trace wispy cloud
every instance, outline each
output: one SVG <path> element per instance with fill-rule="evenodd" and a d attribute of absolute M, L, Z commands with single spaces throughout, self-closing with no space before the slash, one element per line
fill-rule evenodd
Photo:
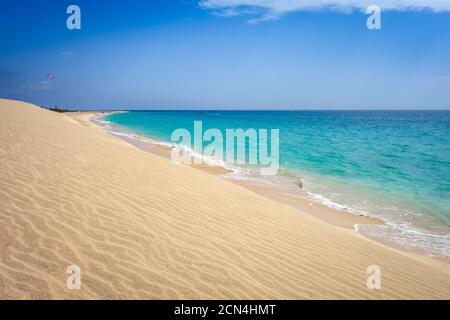
<path fill-rule="evenodd" d="M 305 11 L 328 10 L 346 12 L 351 12 L 357 10 L 364 10 L 370 5 L 379 5 L 385 11 L 418 11 L 425 10 L 433 12 L 450 12 L 450 0 L 201 0 L 199 4 L 203 8 L 211 10 L 216 14 L 224 16 L 231 16 L 253 14 L 259 12 L 257 18 L 252 20 L 254 22 L 277 19 L 285 14 L 297 11 Z"/>
<path fill-rule="evenodd" d="M 44 81 L 33 82 L 18 84 L 20 85 L 16 88 L 19 90 L 23 90 L 30 91 L 30 90 L 35 91 L 45 91 L 50 89 L 50 84 L 49 82 L 44 80 Z"/>
<path fill-rule="evenodd" d="M 74 52 L 70 51 L 65 51 L 61 53 L 62 57 L 65 58 L 69 58 L 74 56 L 75 54 Z"/>

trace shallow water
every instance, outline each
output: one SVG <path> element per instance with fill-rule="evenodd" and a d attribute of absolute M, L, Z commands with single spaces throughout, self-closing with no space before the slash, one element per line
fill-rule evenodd
<path fill-rule="evenodd" d="M 211 128 L 218 128 L 225 134 L 225 129 L 280 129 L 280 171 L 276 177 L 259 176 L 251 167 L 237 168 L 228 178 L 250 179 L 285 188 L 297 189 L 315 200 L 340 210 L 379 217 L 386 221 L 386 226 L 361 226 L 360 231 L 371 236 L 391 240 L 401 245 L 436 255 L 450 256 L 450 111 L 210 111 L 142 112 L 134 111 L 108 115 L 104 119 L 133 133 L 163 142 L 170 142 L 170 136 L 175 129 L 184 128 L 193 132 L 194 121 L 202 121 L 204 130 Z M 302 178 L 304 189 L 298 189 L 298 182 Z"/>

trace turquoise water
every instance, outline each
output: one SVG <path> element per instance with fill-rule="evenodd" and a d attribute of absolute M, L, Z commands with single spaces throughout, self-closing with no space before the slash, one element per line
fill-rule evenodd
<path fill-rule="evenodd" d="M 380 217 L 387 222 L 387 226 L 364 228 L 364 232 L 375 237 L 387 237 L 403 245 L 425 250 L 429 253 L 450 256 L 450 111 L 255 111 L 212 111 L 142 112 L 135 111 L 108 115 L 103 119 L 131 132 L 160 141 L 169 142 L 172 132 L 178 128 L 193 130 L 193 121 L 203 121 L 203 129 L 216 128 L 224 131 L 228 128 L 280 129 L 280 171 L 277 177 L 255 177 L 241 172 L 240 178 L 266 179 L 268 183 L 292 187 L 297 180 L 302 178 L 305 188 L 298 192 L 306 192 L 308 196 L 338 209 Z"/>

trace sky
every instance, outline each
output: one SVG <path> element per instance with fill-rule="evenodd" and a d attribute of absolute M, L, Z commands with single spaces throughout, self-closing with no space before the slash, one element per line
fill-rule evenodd
<path fill-rule="evenodd" d="M 77 109 L 273 109 L 450 109 L 450 0 L 184 0 L 130 0 L 126 1 L 58 0 L 0 0 L 0 98 L 24 100 L 43 106 Z M 372 4 L 381 6 L 381 30 L 368 30 L 366 22 L 369 16 L 365 9 Z M 81 30 L 69 30 L 65 22 L 69 16 L 66 11 L 69 5 L 78 5 L 81 11 Z"/>

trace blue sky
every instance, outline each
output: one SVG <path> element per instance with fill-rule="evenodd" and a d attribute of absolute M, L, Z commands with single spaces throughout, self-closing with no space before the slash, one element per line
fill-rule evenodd
<path fill-rule="evenodd" d="M 24 1 L 2 0 L 0 6 L 0 97 L 24 100 L 41 105 L 88 109 L 351 109 L 450 109 L 450 0 L 405 0 L 415 6 L 422 3 L 432 4 L 428 8 L 406 7 L 397 4 L 406 1 L 379 0 L 387 9 L 382 11 L 382 30 L 369 30 L 366 26 L 367 15 L 362 11 L 367 1 L 343 0 L 350 5 L 335 9 L 339 1 L 275 0 L 209 0 L 205 1 L 183 0 L 121 1 L 61 0 Z M 81 30 L 68 30 L 66 26 L 66 9 L 71 3 L 81 7 Z M 49 72 L 56 75 L 55 80 L 47 80 Z"/>

